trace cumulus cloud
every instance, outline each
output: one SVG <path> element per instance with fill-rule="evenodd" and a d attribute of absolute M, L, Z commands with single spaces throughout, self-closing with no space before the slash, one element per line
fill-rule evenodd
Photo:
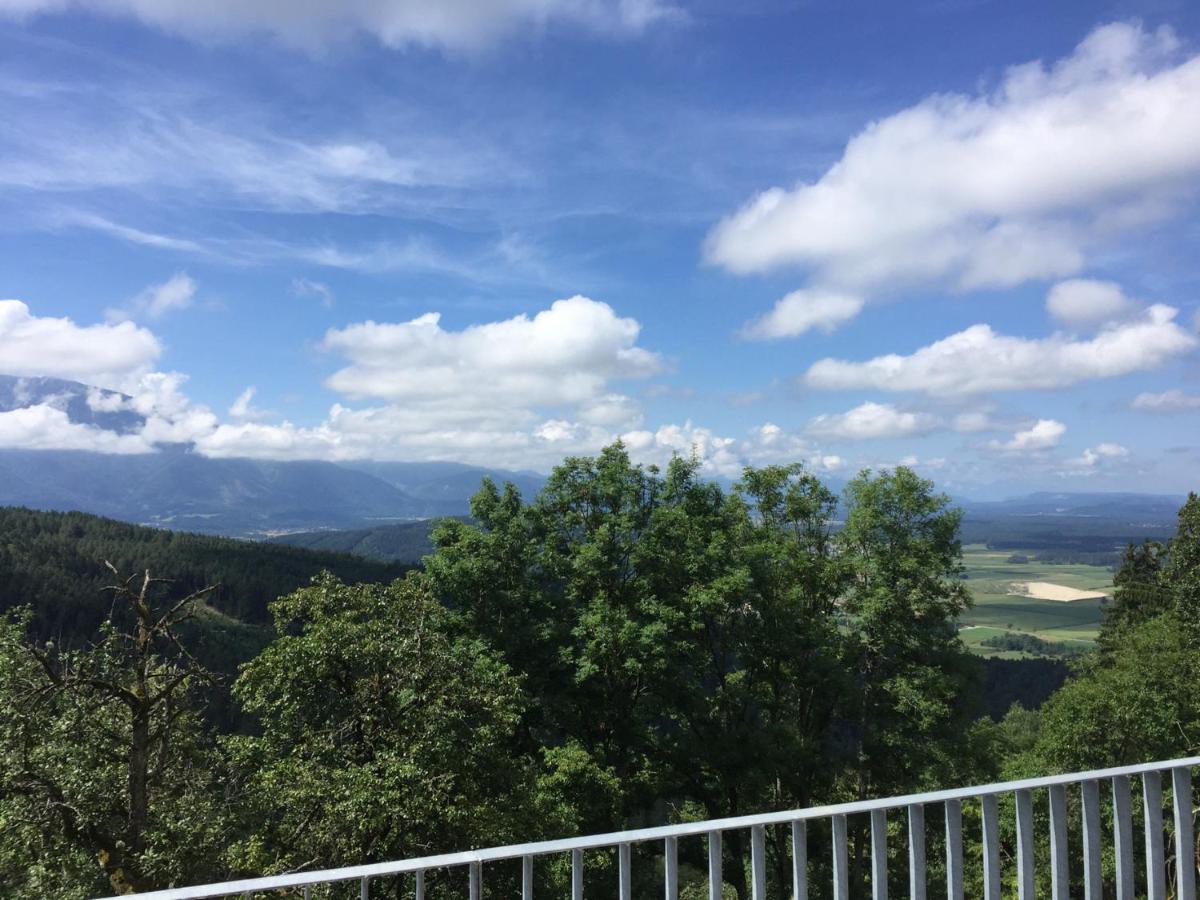
<path fill-rule="evenodd" d="M 6 374 L 21 376 L 49 376 L 76 380 L 103 387 L 115 386 L 129 376 L 147 369 L 161 355 L 161 344 L 153 333 L 130 322 L 79 326 L 69 318 L 40 317 L 33 314 L 25 303 L 15 300 L 0 300 L 0 369 Z"/>
<path fill-rule="evenodd" d="M 1046 298 L 1046 309 L 1052 317 L 1068 326 L 1076 328 L 1086 328 L 1118 320 L 1131 314 L 1136 308 L 1134 303 L 1126 297 L 1120 286 L 1114 282 L 1085 279 L 1072 279 L 1053 285 Z"/>
<path fill-rule="evenodd" d="M 825 290 L 803 289 L 789 293 L 778 301 L 770 312 L 746 324 L 741 332 L 743 337 L 753 340 L 775 339 L 796 336 L 813 329 L 818 329 L 829 332 L 857 315 L 864 305 L 863 298 L 854 295 Z"/>
<path fill-rule="evenodd" d="M 938 426 L 937 417 L 924 413 L 902 411 L 891 405 L 867 402 L 841 414 L 823 414 L 811 419 L 806 430 L 809 434 L 834 439 L 855 440 L 910 436 L 927 432 Z"/>
<path fill-rule="evenodd" d="M 212 425 L 195 438 L 197 450 L 211 456 L 346 459 L 356 458 L 459 459 L 523 467 L 556 461 L 569 453 L 593 452 L 625 431 L 638 431 L 643 415 L 635 399 L 614 389 L 616 382 L 649 377 L 665 369 L 661 356 L 637 345 L 640 326 L 634 319 L 620 317 L 606 304 L 578 296 L 556 302 L 537 314 L 454 329 L 444 328 L 437 312 L 399 323 L 364 322 L 328 331 L 321 346 L 349 362 L 326 380 L 327 386 L 352 400 L 375 400 L 374 406 L 334 405 L 323 423 L 304 427 L 289 422 L 269 423 L 251 406 L 252 394 L 245 391 L 230 411 L 234 421 Z M 157 406 L 165 408 L 178 384 L 166 384 Z M 211 414 L 201 407 L 191 413 L 201 426 Z"/>
<path fill-rule="evenodd" d="M 187 273 L 177 273 L 165 282 L 147 287 L 137 294 L 125 307 L 110 309 L 106 312 L 107 318 L 112 321 L 141 318 L 157 319 L 169 313 L 190 307 L 197 290 L 197 284 Z"/>
<path fill-rule="evenodd" d="M 889 354 L 858 363 L 828 358 L 814 363 L 803 376 L 803 382 L 811 387 L 829 389 L 877 389 L 893 391 L 920 391 L 938 395 L 964 395 L 995 391 L 1063 388 L 1090 379 L 1108 378 L 1151 369 L 1196 348 L 1200 340 L 1176 323 L 1177 309 L 1163 305 L 1153 305 L 1137 319 L 1108 326 L 1089 340 L 1077 340 L 1059 334 L 1035 340 L 999 334 L 986 324 L 977 324 L 907 355 Z"/>
<path fill-rule="evenodd" d="M 1129 456 L 1129 450 L 1120 444 L 1109 442 L 1105 442 L 1094 447 L 1085 449 L 1081 456 L 1072 462 L 1079 466 L 1088 469 L 1093 469 L 1104 460 L 1121 459 Z"/>
<path fill-rule="evenodd" d="M 151 453 L 154 448 L 141 434 L 122 434 L 88 425 L 71 422 L 65 411 L 48 404 L 38 404 L 0 413 L 0 447 L 30 450 L 86 450 L 117 454 Z"/>
<path fill-rule="evenodd" d="M 257 33 L 271 33 L 290 44 L 315 49 L 357 33 L 364 33 L 391 47 L 414 45 L 460 49 L 478 47 L 519 29 L 540 28 L 558 21 L 608 33 L 637 33 L 661 20 L 679 16 L 681 12 L 664 0 L 435 0 L 317 0 L 313 2 L 278 3 L 273 0 L 209 0 L 203 3 L 173 0 L 0 0 L 0 14 L 21 18 L 76 9 L 132 17 L 166 30 L 202 39 L 224 38 Z"/>
<path fill-rule="evenodd" d="M 1200 56 L 1184 54 L 1170 29 L 1147 31 L 1137 24 L 1115 23 L 1095 29 L 1069 56 L 1049 65 L 1035 61 L 1009 69 L 996 89 L 974 95 L 938 94 L 870 125 L 849 141 L 840 159 L 815 182 L 764 191 L 714 227 L 705 244 L 706 259 L 736 273 L 764 272 L 787 266 L 803 267 L 814 285 L 859 293 L 876 292 L 898 284 L 942 284 L 961 289 L 1011 286 L 1032 279 L 1061 278 L 1081 270 L 1091 248 L 1124 227 L 1170 212 L 1170 197 L 1200 173 Z"/>
<path fill-rule="evenodd" d="M 1200 395 L 1188 394 L 1179 389 L 1170 389 L 1160 393 L 1146 392 L 1138 394 L 1131 403 L 1132 408 L 1145 411 L 1160 413 L 1175 413 L 1200 410 Z"/>
<path fill-rule="evenodd" d="M 635 345 L 641 327 L 635 319 L 619 317 L 607 304 L 577 295 L 557 302 L 530 318 L 524 314 L 504 321 L 470 326 L 458 332 L 441 328 L 439 313 L 429 313 L 407 322 L 394 324 L 370 321 L 327 332 L 323 346 L 348 358 L 351 364 L 332 375 L 326 382 L 330 388 L 351 397 L 374 397 L 403 402 L 471 399 L 480 406 L 511 405 L 517 397 L 522 405 L 583 404 L 601 400 L 609 380 L 646 378 L 665 369 L 660 355 Z"/>
<path fill-rule="evenodd" d="M 838 455 L 826 453 L 801 435 L 788 432 L 776 424 L 768 422 L 752 429 L 741 438 L 719 434 L 710 429 L 688 421 L 683 424 L 665 424 L 654 430 L 643 429 L 626 432 L 620 436 L 635 460 L 664 466 L 673 455 L 695 456 L 706 473 L 730 479 L 738 478 L 746 466 L 801 462 L 815 472 L 834 472 L 845 467 L 846 461 Z"/>
<path fill-rule="evenodd" d="M 1016 432 L 1011 440 L 1005 442 L 993 441 L 989 446 L 993 449 L 1012 452 L 1023 452 L 1049 449 L 1058 445 L 1067 428 L 1063 423 L 1050 419 L 1039 419 L 1029 428 Z"/>

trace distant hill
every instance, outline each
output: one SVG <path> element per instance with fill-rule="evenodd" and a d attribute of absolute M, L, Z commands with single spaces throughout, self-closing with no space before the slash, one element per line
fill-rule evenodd
<path fill-rule="evenodd" d="M 464 515 L 468 510 L 465 502 L 477 491 L 483 478 L 489 477 L 498 483 L 512 482 L 526 500 L 532 499 L 546 483 L 546 477 L 537 473 L 524 471 L 503 471 L 453 462 L 393 462 L 355 461 L 342 464 L 346 467 L 369 474 L 389 484 L 428 506 L 427 516 L 451 516 Z"/>
<path fill-rule="evenodd" d="M 355 554 L 370 559 L 416 564 L 433 551 L 430 533 L 437 520 L 422 521 L 362 529 L 317 531 L 288 534 L 271 539 L 273 543 L 287 544 L 308 549 Z"/>
<path fill-rule="evenodd" d="M 500 482 L 511 480 L 531 496 L 545 480 L 532 472 L 513 472 L 446 462 L 345 463 L 207 458 L 180 444 L 147 454 L 113 455 L 79 451 L 0 449 L 0 504 L 48 510 L 75 510 L 143 524 L 221 535 L 262 537 L 283 532 L 359 528 L 469 512 L 469 499 L 485 476 Z M 129 397 L 72 381 L 0 375 L 0 412 L 46 403 L 66 412 L 71 421 L 121 433 L 138 430 L 144 419 L 128 407 Z"/>
<path fill-rule="evenodd" d="M 173 580 L 178 590 L 185 592 L 219 584 L 209 601 L 215 612 L 248 624 L 265 624 L 271 620 L 266 606 L 277 597 L 309 582 L 313 575 L 327 568 L 346 581 L 389 581 L 402 575 L 409 567 L 363 559 L 358 556 L 144 527 L 81 513 L 61 513 L 6 507 L 0 509 L 0 612 L 23 603 L 34 606 L 36 633 L 47 637 L 90 634 L 108 609 L 101 590 L 114 580 L 103 564 L 107 560 L 126 574 L 146 569 Z"/>
<path fill-rule="evenodd" d="M 426 507 L 394 487 L 364 473 L 326 462 L 211 459 L 179 447 L 150 454 L 113 455 L 79 451 L 0 450 L 0 504 L 57 510 L 77 510 L 143 524 L 179 528 L 213 534 L 242 536 L 323 527 L 351 527 L 372 519 L 409 519 L 426 514 Z"/>
<path fill-rule="evenodd" d="M 1186 499 L 1182 496 L 1111 492 L 1073 493 L 1040 492 L 1000 501 L 979 502 L 967 500 L 957 501 L 964 511 L 963 540 L 968 543 L 986 543 L 998 549 L 1016 549 L 1103 552 L 1113 551 L 1128 543 L 1151 539 L 1166 540 L 1175 532 L 1178 511 Z"/>

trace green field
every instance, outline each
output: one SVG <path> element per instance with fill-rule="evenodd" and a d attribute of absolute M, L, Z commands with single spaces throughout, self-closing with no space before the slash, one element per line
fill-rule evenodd
<path fill-rule="evenodd" d="M 983 639 L 1008 632 L 1032 634 L 1045 640 L 1087 647 L 1093 646 L 1101 623 L 1103 601 L 1087 600 L 1067 603 L 1016 596 L 1008 593 L 1011 582 L 1028 581 L 1043 581 L 1083 590 L 1103 591 L 1112 595 L 1112 573 L 1106 567 L 1077 564 L 1051 564 L 1034 561 L 1023 563 L 1008 562 L 1013 551 L 992 551 L 981 545 L 969 545 L 963 549 L 967 581 L 975 606 L 962 617 L 961 637 L 970 648 L 981 655 L 1018 658 L 1024 654 L 1008 651 L 998 651 L 980 646 Z"/>

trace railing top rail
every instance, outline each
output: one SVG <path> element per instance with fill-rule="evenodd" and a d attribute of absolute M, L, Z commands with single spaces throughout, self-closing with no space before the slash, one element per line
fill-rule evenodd
<path fill-rule="evenodd" d="M 513 845 L 394 861 L 162 890 L 133 895 L 141 900 L 204 900 L 246 893 L 377 878 L 425 870 L 463 866 L 477 862 L 487 862 L 592 849 L 746 828 L 756 825 L 771 825 L 883 810 L 1002 794 L 1018 791 L 1188 767 L 1200 766 L 1200 756 L 1186 758 L 915 794 L 776 812 Z M 103 900 L 126 900 L 127 895 Z"/>

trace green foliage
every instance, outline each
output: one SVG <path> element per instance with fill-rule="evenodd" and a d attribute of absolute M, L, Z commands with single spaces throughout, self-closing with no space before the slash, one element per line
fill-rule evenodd
<path fill-rule="evenodd" d="M 110 606 L 101 590 L 111 581 L 103 562 L 110 561 L 119 571 L 148 570 L 169 574 L 177 591 L 185 593 L 213 586 L 206 599 L 210 606 L 224 615 L 249 624 L 269 624 L 268 602 L 307 583 L 317 573 L 326 569 L 349 581 L 384 581 L 403 575 L 405 566 L 387 565 L 341 554 L 311 552 L 296 548 L 148 528 L 81 513 L 44 512 L 0 506 L 0 612 L 18 604 L 33 607 L 32 631 L 40 638 L 71 644 L 87 640 L 107 617 Z"/>
<path fill-rule="evenodd" d="M 879 795 L 920 784 L 928 771 L 952 772 L 955 758 L 953 736 L 965 726 L 972 706 L 959 701 L 978 676 L 978 669 L 957 637 L 956 619 L 969 606 L 969 595 L 961 580 L 962 566 L 958 528 L 962 513 L 949 507 L 949 497 L 932 492 L 932 484 L 903 467 L 873 476 L 865 472 L 847 486 L 849 510 L 845 526 L 838 536 L 842 562 L 853 572 L 844 598 L 850 629 L 844 658 L 857 674 L 860 686 L 856 709 L 857 796 Z"/>
<path fill-rule="evenodd" d="M 524 703 L 517 679 L 479 640 L 447 632 L 447 612 L 434 598 L 423 576 L 413 575 L 388 585 L 347 585 L 327 574 L 272 605 L 278 637 L 244 669 L 234 689 L 236 697 L 261 723 L 258 735 L 229 737 L 226 744 L 236 769 L 245 774 L 244 792 L 256 828 L 234 851 L 239 867 L 255 871 L 281 871 L 318 859 L 324 867 L 423 855 L 452 848 L 502 843 L 535 831 L 531 817 L 521 816 L 530 794 L 530 767 L 512 751 L 514 730 Z"/>
<path fill-rule="evenodd" d="M 955 636 L 954 621 L 967 602 L 959 577 L 958 513 L 909 470 L 862 476 L 851 485 L 849 521 L 838 535 L 831 531 L 837 497 L 799 466 L 748 469 L 731 493 L 699 477 L 696 460 L 674 459 L 665 472 L 633 465 L 619 443 L 595 458 L 567 459 L 532 503 L 525 504 L 515 489 L 486 484 L 472 503 L 473 524 L 446 521 L 433 535 L 438 549 L 426 562 L 429 575 L 467 633 L 483 635 L 523 677 L 534 700 L 522 722 L 531 745 L 564 747 L 547 758 L 566 760 L 585 785 L 573 818 L 586 830 L 607 830 L 642 818 L 663 799 L 714 817 L 798 805 L 838 796 L 840 783 L 882 789 L 936 782 L 953 769 L 970 705 L 957 699 L 970 682 L 974 664 Z M 739 894 L 745 895 L 740 834 L 727 836 L 728 875 Z"/>
<path fill-rule="evenodd" d="M 1163 572 L 1163 579 L 1168 586 L 1176 609 L 1183 624 L 1195 642 L 1200 646 L 1200 497 L 1193 491 L 1180 511 L 1177 533 L 1170 544 L 1168 560 Z"/>
<path fill-rule="evenodd" d="M 1038 656 L 1065 658 L 1079 655 L 1085 651 L 1081 647 L 1060 642 L 1047 641 L 1031 634 L 1011 632 L 986 638 L 980 642 L 982 646 L 995 649 L 1020 652 Z"/>
<path fill-rule="evenodd" d="M 115 591 L 115 604 L 129 625 L 106 624 L 93 647 L 64 650 L 51 643 L 36 647 L 23 641 L 30 614 L 9 614 L 0 624 L 0 825 L 0 880 L 18 897 L 72 897 L 106 892 L 104 883 L 117 892 L 165 887 L 183 877 L 192 880 L 214 874 L 224 838 L 225 817 L 221 793 L 222 766 L 198 713 L 202 692 L 211 677 L 182 650 L 173 632 L 196 598 L 169 601 L 148 575 L 139 591 L 125 584 Z"/>
<path fill-rule="evenodd" d="M 847 488 L 845 526 L 835 529 L 838 498 L 799 465 L 747 469 L 731 491 L 701 477 L 697 460 L 674 459 L 665 470 L 635 465 L 618 443 L 593 458 L 568 458 L 528 503 L 512 485 L 485 483 L 472 500 L 472 519 L 439 522 L 425 572 L 394 581 L 380 565 L 295 550 L 182 537 L 86 518 L 8 512 L 3 576 L 16 593 L 31 593 L 44 619 L 32 629 L 87 634 L 89 615 L 103 622 L 97 649 L 63 651 L 74 672 L 103 661 L 112 680 L 140 671 L 127 656 L 105 656 L 136 625 L 86 595 L 95 560 L 139 553 L 178 561 L 178 590 L 219 576 L 228 589 L 170 628 L 171 640 L 152 655 L 148 671 L 186 671 L 170 709 L 178 722 L 161 789 L 148 793 L 140 844 L 98 867 L 97 843 L 54 823 L 51 805 L 1 801 L 0 874 L 48 857 L 56 866 L 28 867 L 26 894 L 85 895 L 114 867 L 146 884 L 371 861 L 570 833 L 597 832 L 670 818 L 717 817 L 937 786 L 990 771 L 985 749 L 1018 745 L 1001 726 L 970 725 L 978 666 L 955 635 L 965 605 L 958 511 L 909 469 L 860 474 Z M 30 758 L 79 791 L 94 748 L 115 748 L 137 737 L 121 727 L 121 705 L 90 706 L 59 689 L 46 720 L 7 713 L 7 754 L 27 753 L 35 735 L 50 756 Z M 194 646 L 221 647 L 227 660 L 249 657 L 232 691 L 247 727 L 214 741 L 189 667 Z M 7 626 L 5 697 L 20 697 L 37 673 L 22 621 Z M 727 834 L 725 874 L 734 894 L 747 897 L 745 834 Z M 787 879 L 786 839 L 773 834 L 767 852 L 774 879 Z M 111 803 L 122 791 L 113 768 L 95 783 Z M 296 579 L 320 558 L 336 569 L 303 586 Z M 539 876 L 556 893 L 565 873 L 550 865 Z M 608 884 L 610 860 L 597 853 L 589 862 Z M 62 586 L 65 606 L 45 599 L 52 583 Z M 53 559 L 75 573 L 53 581 Z M 268 615 L 260 592 L 277 587 Z M 634 877 L 656 878 L 647 860 Z"/>

